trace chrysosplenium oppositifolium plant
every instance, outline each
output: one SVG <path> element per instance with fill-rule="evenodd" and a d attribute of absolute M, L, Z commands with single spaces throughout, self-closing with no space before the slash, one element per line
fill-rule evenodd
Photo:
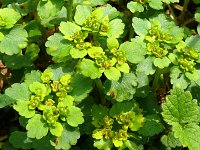
<path fill-rule="evenodd" d="M 200 109 L 199 104 L 200 98 L 199 94 L 200 88 L 200 13 L 199 0 L 70 0 L 0 0 L 0 115 L 0 149 L 6 150 L 25 149 L 33 149 L 37 150 L 46 149 L 81 150 L 85 149 L 90 150 L 96 149 L 111 150 L 148 150 L 152 149 L 159 150 L 169 149 L 174 150 L 179 149 L 200 150 Z"/>

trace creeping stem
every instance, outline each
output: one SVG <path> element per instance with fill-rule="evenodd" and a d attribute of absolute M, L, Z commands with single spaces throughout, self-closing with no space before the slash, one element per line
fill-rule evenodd
<path fill-rule="evenodd" d="M 68 21 L 72 21 L 73 9 L 73 0 L 68 0 L 67 3 L 66 8 L 67 6 L 67 19 Z"/>
<path fill-rule="evenodd" d="M 101 80 L 99 78 L 95 80 L 96 88 L 97 86 L 98 93 L 100 97 L 101 104 L 104 105 L 106 104 L 106 101 L 105 96 L 103 92 L 103 86 Z"/>
<path fill-rule="evenodd" d="M 158 68 L 156 71 L 153 81 L 153 83 L 152 87 L 153 91 L 156 91 L 157 89 L 159 80 L 162 73 L 162 70 Z"/>

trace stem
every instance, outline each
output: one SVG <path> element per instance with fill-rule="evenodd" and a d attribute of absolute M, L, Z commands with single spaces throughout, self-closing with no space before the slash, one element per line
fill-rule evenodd
<path fill-rule="evenodd" d="M 185 0 L 184 3 L 182 11 L 180 15 L 180 18 L 183 19 L 185 15 L 185 13 L 187 10 L 188 5 L 190 0 Z"/>
<path fill-rule="evenodd" d="M 177 18 L 170 4 L 166 4 L 168 7 L 171 13 L 171 14 L 173 17 L 175 24 L 178 25 L 178 23 Z"/>
<path fill-rule="evenodd" d="M 99 97 L 100 95 L 101 104 L 104 105 L 106 104 L 106 100 L 103 92 L 103 86 L 101 80 L 99 78 L 95 80 L 96 86 L 98 91 Z"/>
<path fill-rule="evenodd" d="M 67 6 L 67 19 L 68 21 L 72 21 L 72 17 L 73 5 L 73 0 L 68 0 L 67 3 L 66 8 Z"/>
<path fill-rule="evenodd" d="M 162 74 L 162 70 L 161 69 L 157 69 L 155 74 L 152 87 L 153 91 L 156 91 L 158 86 L 159 78 L 160 80 L 160 75 Z"/>

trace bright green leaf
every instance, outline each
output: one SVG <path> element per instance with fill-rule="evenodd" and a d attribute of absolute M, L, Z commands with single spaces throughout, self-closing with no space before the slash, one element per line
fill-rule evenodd
<path fill-rule="evenodd" d="M 34 116 L 35 114 L 35 110 L 30 110 L 29 107 L 30 101 L 17 101 L 17 102 L 13 107 L 20 115 L 25 117 L 26 118 L 30 118 Z"/>
<path fill-rule="evenodd" d="M 24 26 L 18 25 L 14 26 L 14 27 L 4 34 L 4 37 L 0 43 L 0 52 L 9 55 L 17 54 L 21 52 L 21 49 L 25 48 L 27 45 L 27 41 L 28 41 L 27 39 L 28 35 L 26 31 L 23 27 Z"/>
<path fill-rule="evenodd" d="M 79 66 L 81 74 L 82 74 L 87 77 L 90 77 L 91 79 L 100 78 L 102 74 L 99 69 L 92 60 L 88 59 L 85 59 L 85 58 L 80 62 Z"/>
<path fill-rule="evenodd" d="M 140 36 L 144 36 L 149 32 L 147 31 L 151 28 L 151 24 L 148 20 L 135 17 L 132 19 L 133 24 L 132 22 L 132 25 L 137 35 L 138 34 Z"/>
<path fill-rule="evenodd" d="M 0 9 L 0 29 L 2 28 L 9 29 L 13 27 L 14 25 L 21 17 L 20 13 L 16 12 L 14 9 L 8 8 L 2 8 L 4 9 Z"/>
<path fill-rule="evenodd" d="M 122 33 L 123 35 L 125 25 L 124 24 L 121 19 L 115 19 L 109 22 L 108 33 L 108 37 L 110 37 L 119 38 Z"/>
<path fill-rule="evenodd" d="M 63 131 L 63 127 L 61 123 L 57 122 L 53 125 L 55 126 L 51 126 L 50 129 L 51 134 L 57 136 L 55 137 L 60 137 L 61 136 Z"/>
<path fill-rule="evenodd" d="M 181 124 L 186 123 L 190 123 L 199 122 L 198 117 L 199 119 L 199 107 L 197 103 L 197 100 L 193 100 L 192 97 L 191 93 L 189 91 L 185 92 L 182 89 L 178 88 L 174 88 L 166 98 L 166 102 L 162 104 L 162 108 L 163 110 L 162 114 L 164 118 L 164 119 L 168 124 L 172 125 L 175 123 L 179 123 Z"/>
<path fill-rule="evenodd" d="M 171 62 L 168 58 L 169 57 L 165 57 L 161 58 L 155 58 L 154 63 L 155 66 L 161 69 L 165 68 L 169 66 Z"/>
<path fill-rule="evenodd" d="M 30 94 L 30 92 L 27 84 L 23 83 L 19 84 L 20 83 L 17 83 L 13 84 L 9 89 L 8 87 L 5 91 L 5 94 L 11 98 L 15 99 L 16 100 L 29 100 Z"/>
<path fill-rule="evenodd" d="M 132 1 L 127 4 L 127 8 L 133 13 L 138 12 L 143 12 L 144 11 L 144 7 L 142 6 L 143 5 L 138 2 L 134 2 Z"/>
<path fill-rule="evenodd" d="M 78 5 L 76 8 L 76 10 L 75 14 L 74 19 L 77 24 L 82 25 L 90 15 L 92 11 L 92 7 L 83 5 Z"/>
<path fill-rule="evenodd" d="M 84 122 L 83 113 L 82 113 L 80 108 L 73 106 L 69 107 L 68 108 L 69 112 L 67 116 L 67 122 L 69 125 L 73 127 L 77 127 L 78 125 L 83 123 Z"/>
<path fill-rule="evenodd" d="M 110 80 L 118 81 L 121 76 L 121 74 L 119 70 L 113 67 L 110 68 L 105 70 L 104 73 L 106 77 Z"/>
<path fill-rule="evenodd" d="M 47 125 L 41 115 L 37 114 L 29 120 L 27 125 L 26 128 L 28 131 L 27 130 L 27 135 L 29 138 L 33 138 L 40 139 L 45 136 L 47 135 L 49 129 Z"/>

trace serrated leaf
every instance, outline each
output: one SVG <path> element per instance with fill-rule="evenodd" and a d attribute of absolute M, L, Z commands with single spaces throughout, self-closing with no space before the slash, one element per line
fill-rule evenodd
<path fill-rule="evenodd" d="M 139 63 L 137 66 L 137 71 L 139 72 L 143 72 L 147 75 L 153 75 L 155 73 L 156 69 L 154 65 L 153 64 L 153 60 L 156 58 L 152 57 L 149 57 Z"/>
<path fill-rule="evenodd" d="M 14 25 L 21 17 L 20 13 L 16 12 L 14 9 L 8 8 L 2 8 L 4 9 L 0 9 L 0 19 L 1 17 L 0 22 L 0 29 L 2 28 L 9 29 L 13 27 Z"/>
<path fill-rule="evenodd" d="M 80 102 L 85 98 L 87 97 L 89 93 L 92 89 L 92 83 L 93 83 L 91 79 L 89 78 L 87 78 L 79 74 L 76 74 L 72 79 L 70 85 L 72 88 L 72 92 L 71 90 L 70 95 L 74 97 L 74 99 L 76 102 Z"/>
<path fill-rule="evenodd" d="M 102 74 L 99 69 L 92 60 L 88 59 L 85 59 L 85 58 L 80 62 L 79 66 L 81 74 L 82 74 L 87 77 L 90 77 L 92 79 L 100 78 Z"/>
<path fill-rule="evenodd" d="M 190 123 L 199 122 L 199 107 L 197 103 L 197 100 L 193 100 L 192 97 L 191 93 L 189 91 L 185 92 L 184 91 L 184 90 L 177 87 L 175 88 L 174 88 L 166 98 L 166 102 L 162 104 L 162 110 L 163 108 L 162 116 L 163 116 L 165 121 L 169 124 L 172 125 L 175 123 L 179 123 L 181 124 L 186 123 Z"/>
<path fill-rule="evenodd" d="M 129 74 L 123 74 L 122 78 L 117 82 L 115 81 L 111 81 L 107 80 L 104 85 L 104 90 L 107 96 L 109 96 L 114 99 L 118 101 L 119 102 L 121 102 L 125 100 L 129 100 L 133 98 L 134 93 L 136 92 L 137 80 L 136 76 L 132 73 L 127 73 Z"/>
<path fill-rule="evenodd" d="M 5 94 L 0 94 L 0 108 L 2 108 L 14 103 L 16 100 L 10 97 Z"/>
<path fill-rule="evenodd" d="M 138 2 L 134 2 L 132 1 L 127 4 L 127 8 L 133 13 L 138 12 L 143 12 L 144 11 L 144 7 L 142 6 L 143 5 Z"/>
<path fill-rule="evenodd" d="M 174 124 L 172 129 L 176 138 L 178 138 L 183 146 L 186 147 L 186 146 L 191 150 L 195 150 L 200 149 L 200 142 L 199 144 L 200 138 L 200 129 L 199 125 L 198 125 L 194 123 L 190 123 L 183 126 L 179 125 L 181 124 L 175 123 L 177 124 Z"/>
<path fill-rule="evenodd" d="M 80 133 L 78 129 L 79 128 L 73 128 L 66 124 L 64 125 L 63 126 L 63 132 L 61 136 L 59 138 L 58 136 L 57 143 L 55 146 L 56 149 L 70 149 L 73 144 L 74 146 L 77 142 L 77 141 L 80 137 Z"/>
<path fill-rule="evenodd" d="M 16 132 L 12 132 L 9 138 L 9 142 L 16 148 L 20 149 L 20 148 L 24 149 L 28 149 L 32 148 L 33 141 L 29 138 L 27 136 L 26 132 L 14 131 Z"/>
<path fill-rule="evenodd" d="M 63 131 L 63 127 L 61 123 L 57 122 L 53 125 L 55 126 L 51 126 L 50 129 L 51 134 L 57 137 L 60 137 L 61 136 Z"/>
<path fill-rule="evenodd" d="M 27 131 L 27 135 L 29 138 L 33 138 L 40 139 L 45 136 L 47 135 L 49 129 L 47 125 L 41 115 L 37 114 L 31 118 L 28 122 L 27 126 L 26 127 Z M 38 130 L 39 128 L 39 132 Z"/>
<path fill-rule="evenodd" d="M 143 135 L 144 136 L 153 136 L 157 134 L 158 134 L 164 130 L 164 125 L 161 123 L 160 118 L 158 115 L 155 114 L 151 115 L 145 116 L 145 122 L 143 126 L 139 129 L 138 133 Z"/>
<path fill-rule="evenodd" d="M 182 146 L 180 142 L 177 138 L 174 137 L 174 133 L 172 132 L 171 132 L 167 135 L 163 135 L 161 138 L 161 142 L 167 147 L 175 148 L 177 146 Z"/>
<path fill-rule="evenodd" d="M 64 38 L 60 33 L 55 33 L 55 34 L 49 37 L 47 43 L 46 41 L 45 45 L 47 48 L 47 53 L 55 58 L 56 58 L 57 62 L 62 62 L 67 60 L 67 59 L 65 60 L 66 57 L 70 55 L 70 49 L 72 49 L 72 43 L 65 39 Z"/>
<path fill-rule="evenodd" d="M 68 108 L 69 112 L 67 116 L 67 122 L 69 125 L 73 127 L 77 127 L 78 125 L 83 123 L 84 122 L 83 113 L 82 113 L 80 108 L 73 106 L 69 107 Z"/>
<path fill-rule="evenodd" d="M 148 32 L 148 31 L 151 27 L 151 24 L 148 20 L 135 17 L 133 17 L 132 21 L 132 25 L 134 29 L 134 31 L 135 31 L 137 35 L 141 36 L 145 36 Z"/>
<path fill-rule="evenodd" d="M 104 73 L 107 78 L 107 79 L 111 80 L 118 81 L 121 76 L 121 74 L 119 70 L 113 67 L 110 68 L 105 70 Z"/>
<path fill-rule="evenodd" d="M 17 54 L 21 52 L 21 49 L 25 48 L 27 45 L 27 41 L 28 41 L 27 39 L 28 35 L 26 31 L 23 27 L 22 25 L 18 25 L 14 26 L 14 27 L 4 34 L 4 37 L 0 43 L 0 52 L 9 55 Z"/>
<path fill-rule="evenodd" d="M 171 71 L 170 74 L 170 80 L 173 85 L 174 86 L 178 86 L 182 88 L 182 89 L 186 89 L 189 83 L 189 81 L 185 76 L 183 72 L 177 67 L 172 67 L 170 71 Z"/>
<path fill-rule="evenodd" d="M 60 1 L 54 0 L 46 1 L 40 0 L 40 1 L 37 7 L 38 16 L 39 16 L 41 20 L 41 24 L 46 27 L 53 27 L 55 23 L 56 24 L 59 24 L 61 21 L 66 19 L 66 10 L 63 6 L 64 4 L 64 0 L 58 0 Z"/>
<path fill-rule="evenodd" d="M 36 82 L 42 82 L 41 79 L 41 72 L 40 71 L 32 70 L 31 72 L 26 74 L 25 77 L 25 82 L 28 86 L 33 83 Z"/>
<path fill-rule="evenodd" d="M 161 69 L 168 67 L 170 64 L 171 62 L 166 56 L 162 58 L 155 58 L 154 63 L 155 66 Z"/>
<path fill-rule="evenodd" d="M 200 36 L 198 35 L 194 35 L 196 36 L 191 36 L 186 39 L 185 42 L 189 47 L 193 48 L 197 51 L 200 52 Z"/>
<path fill-rule="evenodd" d="M 19 84 L 20 83 L 17 83 L 13 84 L 9 89 L 8 87 L 5 91 L 5 94 L 11 98 L 17 100 L 29 100 L 30 94 L 30 92 L 27 84 L 23 83 Z"/>
<path fill-rule="evenodd" d="M 75 14 L 74 19 L 77 24 L 82 25 L 90 15 L 92 11 L 92 7 L 83 5 L 78 5 L 76 8 L 76 10 Z"/>
<path fill-rule="evenodd" d="M 34 116 L 35 114 L 35 110 L 29 110 L 29 107 L 30 101 L 17 101 L 17 102 L 13 107 L 20 115 L 25 117 L 26 118 L 30 118 Z"/>
<path fill-rule="evenodd" d="M 125 25 L 124 24 L 121 19 L 115 19 L 109 22 L 108 31 L 108 37 L 110 37 L 119 38 L 122 33 L 123 35 Z"/>

